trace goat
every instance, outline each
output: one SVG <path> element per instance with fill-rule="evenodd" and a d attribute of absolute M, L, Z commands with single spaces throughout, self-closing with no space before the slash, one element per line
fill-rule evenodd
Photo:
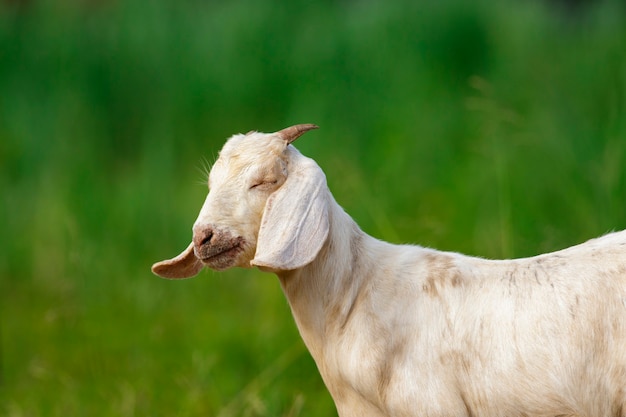
<path fill-rule="evenodd" d="M 295 125 L 272 134 L 254 132 L 232 136 L 225 144 L 211 170 L 208 183 L 210 191 L 194 225 L 192 242 L 178 257 L 154 264 L 151 271 L 164 278 L 185 278 L 195 275 L 205 266 L 215 270 L 254 266 L 278 276 L 299 330 L 342 417 L 561 416 L 603 416 L 626 417 L 626 231 L 614 233 L 559 251 L 523 259 L 489 260 L 409 245 L 393 245 L 366 235 L 333 199 L 321 168 L 290 144 L 316 125 Z"/>

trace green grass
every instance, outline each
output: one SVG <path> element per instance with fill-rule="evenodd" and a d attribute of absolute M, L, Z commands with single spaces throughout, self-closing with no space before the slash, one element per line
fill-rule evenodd
<path fill-rule="evenodd" d="M 206 193 L 202 166 L 213 160 L 228 135 L 255 129 L 270 132 L 295 123 L 314 122 L 322 127 L 297 142 L 298 148 L 322 165 L 336 198 L 369 234 L 398 243 L 409 242 L 491 258 L 527 256 L 568 246 L 626 225 L 626 12 L 619 2 L 606 1 L 573 14 L 539 2 L 410 2 L 292 2 L 235 0 L 224 4 L 200 2 L 56 2 L 39 0 L 24 6 L 0 3 L 0 334 L 0 416 L 335 416 L 332 402 L 298 334 L 276 278 L 252 269 L 202 273 L 196 280 L 163 281 L 150 274 L 150 263 L 177 254 L 190 241 L 190 229 Z"/>

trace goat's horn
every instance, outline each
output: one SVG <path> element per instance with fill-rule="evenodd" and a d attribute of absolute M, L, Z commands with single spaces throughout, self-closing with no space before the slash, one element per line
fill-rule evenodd
<path fill-rule="evenodd" d="M 299 124 L 281 130 L 275 133 L 289 144 L 295 141 L 299 137 L 303 134 L 310 130 L 317 129 L 319 126 L 312 124 Z"/>

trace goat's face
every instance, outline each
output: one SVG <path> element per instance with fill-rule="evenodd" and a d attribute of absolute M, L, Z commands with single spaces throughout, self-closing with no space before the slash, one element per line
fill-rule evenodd
<path fill-rule="evenodd" d="M 287 143 L 275 135 L 269 135 L 253 132 L 246 135 L 238 135 L 231 138 L 223 148 L 209 175 L 209 193 L 193 227 L 193 240 L 195 256 L 207 266 L 213 269 L 222 270 L 234 266 L 249 266 L 254 256 L 261 219 L 268 197 L 286 181 L 288 170 Z"/>
<path fill-rule="evenodd" d="M 194 276 L 204 265 L 216 270 L 222 270 L 235 266 L 247 267 L 254 265 L 272 270 L 296 268 L 311 261 L 323 244 L 328 231 L 328 221 L 322 192 L 325 188 L 325 177 L 317 165 L 311 160 L 303 156 L 289 144 L 306 131 L 317 127 L 313 125 L 297 125 L 273 134 L 251 132 L 245 135 L 235 135 L 225 144 L 209 175 L 208 185 L 210 190 L 194 225 L 192 242 L 185 251 L 175 258 L 153 265 L 153 272 L 167 278 L 181 278 Z"/>

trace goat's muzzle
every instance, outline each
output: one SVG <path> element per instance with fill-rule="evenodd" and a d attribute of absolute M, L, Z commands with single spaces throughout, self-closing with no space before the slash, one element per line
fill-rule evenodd
<path fill-rule="evenodd" d="M 234 236 L 230 233 L 226 231 L 220 230 L 210 225 L 198 226 L 193 227 L 193 234 L 194 254 L 202 263 L 211 268 L 217 270 L 223 270 L 233 266 L 236 262 L 237 256 L 243 249 L 244 239 L 238 236 Z"/>

